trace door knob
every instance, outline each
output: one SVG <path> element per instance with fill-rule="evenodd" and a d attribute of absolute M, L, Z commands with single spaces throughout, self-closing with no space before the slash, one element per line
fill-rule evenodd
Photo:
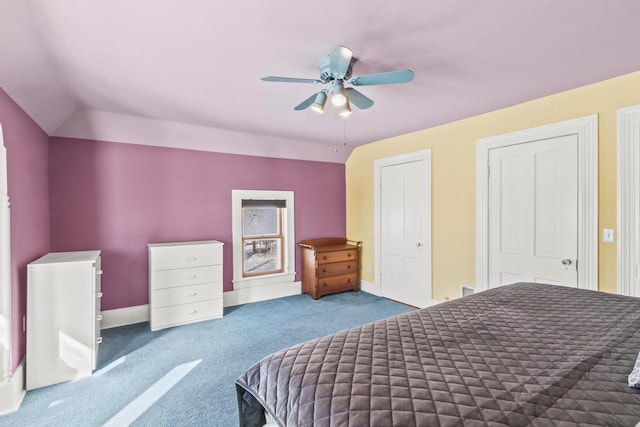
<path fill-rule="evenodd" d="M 416 247 L 418 247 L 418 248 L 422 246 L 421 242 L 416 242 Z"/>
<path fill-rule="evenodd" d="M 561 261 L 563 265 L 567 266 L 572 264 L 572 260 L 570 259 L 565 259 Z"/>

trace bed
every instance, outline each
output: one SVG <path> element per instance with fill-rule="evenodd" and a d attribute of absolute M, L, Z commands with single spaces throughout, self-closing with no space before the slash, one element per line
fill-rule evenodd
<path fill-rule="evenodd" d="M 276 426 L 463 426 L 584 425 L 635 426 L 640 420 L 640 389 L 628 387 L 627 380 L 640 350 L 640 299 L 551 285 L 520 283 L 491 290 L 351 329 L 281 350 L 261 360 L 237 379 L 236 386 L 241 427 L 264 425 L 266 416 Z"/>

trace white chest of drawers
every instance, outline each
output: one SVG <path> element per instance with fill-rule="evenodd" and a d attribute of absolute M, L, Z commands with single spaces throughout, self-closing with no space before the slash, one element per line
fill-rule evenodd
<path fill-rule="evenodd" d="M 27 268 L 27 325 L 26 388 L 29 390 L 73 379 L 91 375 L 96 366 L 98 348 L 101 341 L 101 264 L 100 251 L 50 253 L 29 264 Z"/>
<path fill-rule="evenodd" d="M 148 244 L 149 262 L 150 321 L 151 331 L 168 327 L 216 318 L 223 317 L 222 247 L 223 243 L 214 240 L 202 241 Z"/>

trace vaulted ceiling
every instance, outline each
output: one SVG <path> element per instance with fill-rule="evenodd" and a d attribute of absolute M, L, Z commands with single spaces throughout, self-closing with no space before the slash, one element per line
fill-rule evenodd
<path fill-rule="evenodd" d="M 448 0 L 400 1 L 372 0 L 311 2 L 296 0 L 233 1 L 189 0 L 0 0 L 0 86 L 12 96 L 49 135 L 63 136 L 256 155 L 338 162 L 344 162 L 353 148 L 363 144 L 430 127 L 640 70 L 640 2 L 636 0 Z M 361 87 L 357 88 L 376 103 L 368 110 L 353 109 L 351 116 L 342 120 L 329 107 L 322 116 L 308 110 L 296 111 L 292 108 L 319 89 L 309 84 L 262 82 L 260 78 L 267 75 L 318 78 L 317 62 L 334 45 L 347 45 L 355 55 L 354 76 L 407 68 L 415 72 L 415 80 L 406 84 Z"/>

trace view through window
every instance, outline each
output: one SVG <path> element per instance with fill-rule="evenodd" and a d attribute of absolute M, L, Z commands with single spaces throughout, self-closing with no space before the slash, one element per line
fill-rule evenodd
<path fill-rule="evenodd" d="M 283 247 L 284 243 L 283 228 L 283 212 L 285 208 L 285 201 L 271 200 L 242 200 L 242 236 L 243 258 L 243 277 L 249 277 L 283 272 Z"/>

